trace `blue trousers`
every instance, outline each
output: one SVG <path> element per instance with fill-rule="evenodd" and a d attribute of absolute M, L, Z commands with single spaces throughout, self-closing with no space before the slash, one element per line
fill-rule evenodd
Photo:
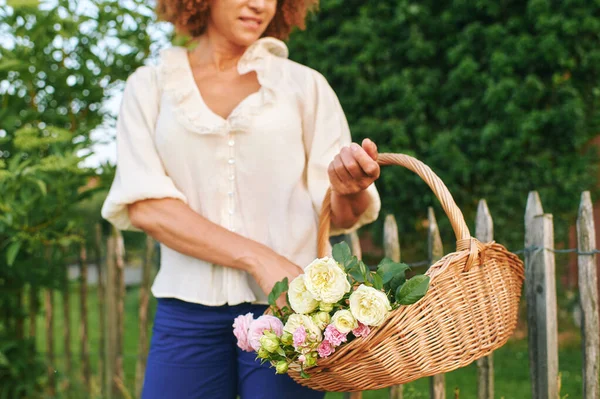
<path fill-rule="evenodd" d="M 232 325 L 235 317 L 251 312 L 257 317 L 263 313 L 267 306 L 247 304 L 214 307 L 195 304 L 169 298 L 159 298 L 154 324 L 143 389 L 142 399 L 236 399 L 239 395 L 240 399 L 323 399 L 326 393 L 311 390 L 298 384 L 287 375 L 277 375 L 267 362 L 263 366 L 256 359 L 256 354 L 242 351 L 237 347 Z"/>

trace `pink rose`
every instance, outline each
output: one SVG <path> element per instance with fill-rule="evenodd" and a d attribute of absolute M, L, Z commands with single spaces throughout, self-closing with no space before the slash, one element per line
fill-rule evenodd
<path fill-rule="evenodd" d="M 324 339 L 335 347 L 339 346 L 342 343 L 347 341 L 347 333 L 345 334 L 336 329 L 334 325 L 332 323 L 326 327 L 324 334 Z"/>
<path fill-rule="evenodd" d="M 317 349 L 318 354 L 321 358 L 325 358 L 329 356 L 333 353 L 334 353 L 335 349 L 334 345 L 327 340 L 323 340 Z"/>
<path fill-rule="evenodd" d="M 280 319 L 274 316 L 268 315 L 263 315 L 251 322 L 249 327 L 248 334 L 248 342 L 251 347 L 257 352 L 260 347 L 260 339 L 264 331 L 271 331 L 280 338 L 283 332 L 283 324 Z"/>
<path fill-rule="evenodd" d="M 301 355 L 298 357 L 298 361 L 301 363 L 305 363 L 306 362 L 306 358 L 305 355 Z"/>
<path fill-rule="evenodd" d="M 294 346 L 296 349 L 303 346 L 305 344 L 307 335 L 306 334 L 306 330 L 303 326 L 299 326 L 294 332 L 293 335 L 293 342 Z"/>
<path fill-rule="evenodd" d="M 248 338 L 248 333 L 249 327 L 253 320 L 253 313 L 249 313 L 245 315 L 240 315 L 234 319 L 233 328 L 234 328 L 233 333 L 237 339 L 237 343 L 238 347 L 247 352 L 252 352 L 253 348 L 249 345 Z"/>
<path fill-rule="evenodd" d="M 352 330 L 352 333 L 357 337 L 366 337 L 370 332 L 370 327 L 360 322 L 358 322 L 358 326 L 356 329 Z"/>

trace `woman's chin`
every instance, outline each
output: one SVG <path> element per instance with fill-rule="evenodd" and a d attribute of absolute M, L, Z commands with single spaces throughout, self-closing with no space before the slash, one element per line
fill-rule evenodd
<path fill-rule="evenodd" d="M 264 31 L 249 31 L 245 30 L 245 31 L 239 30 L 241 31 L 233 32 L 232 33 L 229 39 L 237 45 L 244 47 L 248 47 L 258 40 L 262 35 Z"/>

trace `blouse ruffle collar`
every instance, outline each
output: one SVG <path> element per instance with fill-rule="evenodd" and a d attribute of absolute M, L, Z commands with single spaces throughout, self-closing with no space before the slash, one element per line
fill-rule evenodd
<path fill-rule="evenodd" d="M 282 76 L 282 69 L 273 67 L 274 59 L 288 57 L 288 48 L 282 41 L 269 37 L 258 40 L 248 47 L 238 63 L 238 72 L 243 75 L 252 71 L 256 72 L 261 87 L 258 92 L 250 95 L 247 99 L 256 95 L 259 99 L 251 103 L 245 99 L 238 105 L 227 119 L 215 114 L 205 103 L 195 83 L 190 65 L 187 56 L 187 49 L 183 47 L 171 47 L 161 51 L 158 67 L 162 89 L 173 104 L 178 121 L 191 131 L 200 134 L 226 134 L 232 131 L 249 131 L 252 117 L 264 107 L 275 102 L 275 89 Z"/>

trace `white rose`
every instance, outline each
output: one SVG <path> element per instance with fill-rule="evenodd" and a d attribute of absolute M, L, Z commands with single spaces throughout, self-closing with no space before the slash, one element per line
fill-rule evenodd
<path fill-rule="evenodd" d="M 355 318 L 362 323 L 368 326 L 378 326 L 382 324 L 386 318 L 391 308 L 388 298 L 384 293 L 372 287 L 369 287 L 362 284 L 351 294 L 349 299 L 350 305 L 350 311 Z"/>
<path fill-rule="evenodd" d="M 322 332 L 319 328 L 309 316 L 301 314 L 293 314 L 289 316 L 289 317 L 287 322 L 284 327 L 284 332 L 288 332 L 292 335 L 300 325 L 306 329 L 307 338 L 310 342 L 317 343 L 322 341 Z"/>
<path fill-rule="evenodd" d="M 348 310 L 344 309 L 345 310 L 338 310 L 333 316 L 331 322 L 338 331 L 345 334 L 350 332 L 358 327 L 358 323 L 352 313 Z"/>
<path fill-rule="evenodd" d="M 349 292 L 351 288 L 350 284 L 347 279 L 346 274 L 334 259 L 327 257 L 317 259 L 307 266 L 304 271 L 305 276 L 304 281 L 307 289 L 313 296 L 317 300 L 327 303 L 336 303 L 343 297 L 345 293 Z"/>
<path fill-rule="evenodd" d="M 305 314 L 309 313 L 316 309 L 319 303 L 306 288 L 304 275 L 302 274 L 297 277 L 290 283 L 288 291 L 288 296 L 291 307 L 296 313 Z"/>

